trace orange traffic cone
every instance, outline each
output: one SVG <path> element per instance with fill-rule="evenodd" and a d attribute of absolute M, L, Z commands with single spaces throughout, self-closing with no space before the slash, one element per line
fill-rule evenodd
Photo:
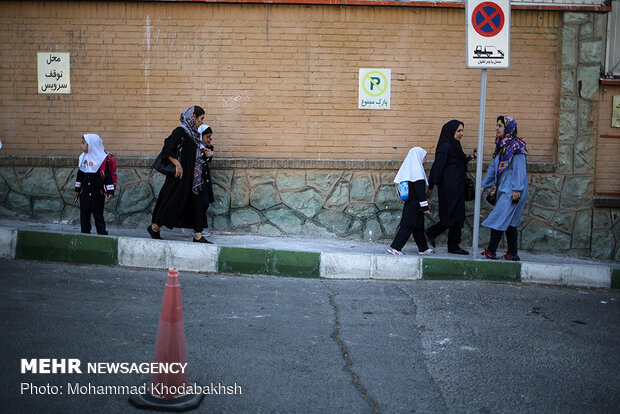
<path fill-rule="evenodd" d="M 154 357 L 154 363 L 174 367 L 167 372 L 163 369 L 156 373 L 152 373 L 149 386 L 145 394 L 133 395 L 129 398 L 130 402 L 138 408 L 165 411 L 173 411 L 177 412 L 190 410 L 198 407 L 204 397 L 203 393 L 184 393 L 189 384 L 186 359 L 186 351 L 180 285 L 177 268 L 170 268 L 165 287 Z"/>

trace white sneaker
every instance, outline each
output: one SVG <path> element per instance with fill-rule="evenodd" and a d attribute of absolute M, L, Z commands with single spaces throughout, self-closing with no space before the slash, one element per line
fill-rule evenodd
<path fill-rule="evenodd" d="M 430 248 L 425 251 L 423 251 L 419 252 L 419 255 L 434 255 L 435 253 L 436 252 L 432 249 Z"/>
<path fill-rule="evenodd" d="M 403 254 L 402 252 L 395 249 L 391 247 L 388 247 L 387 250 L 387 252 L 393 255 L 400 256 L 404 255 Z"/>

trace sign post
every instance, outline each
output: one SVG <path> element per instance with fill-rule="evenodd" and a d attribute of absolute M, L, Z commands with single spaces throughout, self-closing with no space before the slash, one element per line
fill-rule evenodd
<path fill-rule="evenodd" d="M 466 30 L 467 34 L 466 49 L 466 62 L 468 68 L 481 68 L 481 74 L 478 141 L 477 151 L 478 155 L 476 165 L 476 184 L 474 217 L 472 241 L 472 254 L 475 259 L 478 255 L 481 197 L 482 166 L 484 141 L 484 130 L 486 101 L 487 68 L 498 69 L 507 69 L 510 64 L 510 0 L 466 0 Z"/>

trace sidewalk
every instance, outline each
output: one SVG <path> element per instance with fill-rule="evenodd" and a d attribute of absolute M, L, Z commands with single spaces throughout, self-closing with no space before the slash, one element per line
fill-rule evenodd
<path fill-rule="evenodd" d="M 163 240 L 153 240 L 143 228 L 108 227 L 109 236 L 81 235 L 77 225 L 0 219 L 0 258 L 6 258 L 116 265 L 141 268 L 162 269 L 176 266 L 179 270 L 212 273 L 249 274 L 336 279 L 435 280 L 482 280 L 602 288 L 620 288 L 620 263 L 580 259 L 566 256 L 538 254 L 520 251 L 522 262 L 492 261 L 448 254 L 444 246 L 438 246 L 435 257 L 420 257 L 412 240 L 403 250 L 405 256 L 397 257 L 386 253 L 389 241 L 378 242 L 286 236 L 269 237 L 246 234 L 218 232 L 209 237 L 212 245 L 191 243 L 192 234 L 187 231 L 162 229 Z M 470 251 L 472 246 L 462 246 Z"/>

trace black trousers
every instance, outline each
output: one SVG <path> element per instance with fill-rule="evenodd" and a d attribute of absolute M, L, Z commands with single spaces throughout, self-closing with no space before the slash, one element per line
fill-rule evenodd
<path fill-rule="evenodd" d="M 456 250 L 460 247 L 461 237 L 461 227 L 457 224 L 450 227 L 444 225 L 440 222 L 437 222 L 426 230 L 427 234 L 434 239 L 437 237 L 447 229 L 448 229 L 448 251 Z"/>
<path fill-rule="evenodd" d="M 426 251 L 428 247 L 425 235 L 423 229 L 410 227 L 401 225 L 391 245 L 395 250 L 401 251 L 405 245 L 411 235 L 413 235 L 414 240 L 420 252 Z"/>
<path fill-rule="evenodd" d="M 513 226 L 509 226 L 505 232 L 508 246 L 508 253 L 513 256 L 516 256 L 518 252 L 517 243 L 518 237 L 517 228 Z M 488 246 L 488 250 L 495 254 L 504 233 L 503 231 L 499 231 L 491 228 L 490 240 Z"/>
<path fill-rule="evenodd" d="M 200 194 L 195 194 L 191 194 L 192 209 L 194 228 L 193 227 L 194 232 L 198 233 L 202 232 L 204 228 L 202 224 L 207 222 L 205 221 L 206 210 L 208 206 L 203 199 Z"/>
<path fill-rule="evenodd" d="M 106 227 L 103 215 L 104 209 L 105 196 L 98 192 L 89 194 L 84 192 L 80 196 L 80 211 L 81 233 L 90 233 L 92 227 L 90 217 L 92 213 L 96 228 L 98 234 L 103 235 L 107 235 Z"/>

